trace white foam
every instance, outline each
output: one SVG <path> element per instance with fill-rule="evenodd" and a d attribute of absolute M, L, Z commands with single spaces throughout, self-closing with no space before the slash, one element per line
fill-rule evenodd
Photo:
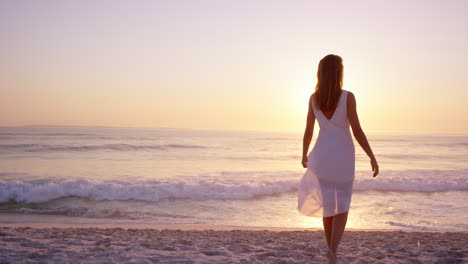
<path fill-rule="evenodd" d="M 356 181 L 354 185 L 354 190 L 373 190 L 404 191 L 427 192 L 458 190 L 468 190 L 468 169 L 461 170 L 394 170 L 384 171 L 375 178 L 372 177 L 370 172 L 357 172 Z"/>
<path fill-rule="evenodd" d="M 10 200 L 14 200 L 18 202 L 44 202 L 53 199 L 69 196 L 85 197 L 97 200 L 134 200 L 157 201 L 167 198 L 215 199 L 248 199 L 260 195 L 269 195 L 286 192 L 295 188 L 295 182 L 291 181 L 264 182 L 234 185 L 224 184 L 213 182 L 206 182 L 202 180 L 197 182 L 180 181 L 174 182 L 165 182 L 155 183 L 151 181 L 139 181 L 135 183 L 115 181 L 95 182 L 84 180 L 78 181 L 66 181 L 58 183 L 50 183 L 39 185 L 22 182 L 8 182 L 0 184 L 0 202 L 6 202 Z"/>
<path fill-rule="evenodd" d="M 43 202 L 62 197 L 72 196 L 88 198 L 99 200 L 132 200 L 157 201 L 168 198 L 207 199 L 251 199 L 260 196 L 275 195 L 295 191 L 303 172 L 220 172 L 217 177 L 209 177 L 205 178 L 198 176 L 161 181 L 153 180 L 117 180 L 107 181 L 73 180 L 58 182 L 44 182 L 0 181 L 0 202 L 14 201 L 19 202 Z M 431 192 L 457 190 L 468 190 L 468 170 L 404 170 L 400 171 L 386 171 L 377 177 L 373 179 L 370 172 L 357 172 L 356 179 L 354 185 L 354 190 L 399 191 Z"/>

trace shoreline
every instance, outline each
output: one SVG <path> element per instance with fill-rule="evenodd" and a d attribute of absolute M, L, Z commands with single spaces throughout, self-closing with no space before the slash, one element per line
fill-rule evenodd
<path fill-rule="evenodd" d="M 201 224 L 185 224 L 159 223 L 150 221 L 122 219 L 96 218 L 72 217 L 68 216 L 48 215 L 19 214 L 9 213 L 0 213 L 0 227 L 8 227 L 12 228 L 25 227 L 40 229 L 45 228 L 91 228 L 108 229 L 112 228 L 131 229 L 173 230 L 190 231 L 202 231 L 206 230 L 217 231 L 231 231 L 235 230 L 248 231 L 270 231 L 283 232 L 306 231 L 323 231 L 323 228 L 293 227 L 270 227 L 248 226 L 235 226 L 223 225 Z M 417 230 L 400 228 L 388 229 L 360 229 L 346 228 L 346 232 L 354 232 L 358 231 L 367 232 L 406 232 L 429 233 L 461 233 L 468 234 L 468 231 L 438 230 Z"/>

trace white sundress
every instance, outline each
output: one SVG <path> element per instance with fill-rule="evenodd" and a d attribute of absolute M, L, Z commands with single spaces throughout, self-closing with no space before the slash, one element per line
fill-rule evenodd
<path fill-rule="evenodd" d="M 349 127 L 350 127 L 347 112 L 347 91 L 342 90 L 337 107 L 331 119 L 327 119 L 323 113 L 317 108 L 313 100 L 311 100 L 313 110 L 318 123 L 320 127 L 320 130 L 314 146 L 308 156 L 307 169 L 299 184 L 298 191 L 298 208 L 299 212 L 307 216 L 320 217 L 328 217 L 343 213 L 349 210 L 355 173 L 355 150 Z"/>

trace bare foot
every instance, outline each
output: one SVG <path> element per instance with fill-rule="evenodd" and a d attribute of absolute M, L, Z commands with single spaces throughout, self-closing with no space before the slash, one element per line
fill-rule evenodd
<path fill-rule="evenodd" d="M 329 261 L 329 264 L 336 264 L 336 252 L 332 251 L 334 250 L 329 249 L 326 254 L 327 257 Z"/>

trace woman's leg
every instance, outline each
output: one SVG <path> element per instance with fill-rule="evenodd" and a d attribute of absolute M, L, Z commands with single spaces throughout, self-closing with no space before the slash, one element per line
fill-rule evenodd
<path fill-rule="evenodd" d="M 323 217 L 323 222 L 325 234 L 327 242 L 328 248 L 330 248 L 331 244 L 332 228 L 333 220 L 333 216 L 329 217 Z"/>
<path fill-rule="evenodd" d="M 345 227 L 347 222 L 348 215 L 348 211 L 337 215 L 333 217 L 332 225 L 332 229 L 331 240 L 329 248 L 333 254 L 336 254 L 337 248 L 340 241 L 344 232 Z"/>

